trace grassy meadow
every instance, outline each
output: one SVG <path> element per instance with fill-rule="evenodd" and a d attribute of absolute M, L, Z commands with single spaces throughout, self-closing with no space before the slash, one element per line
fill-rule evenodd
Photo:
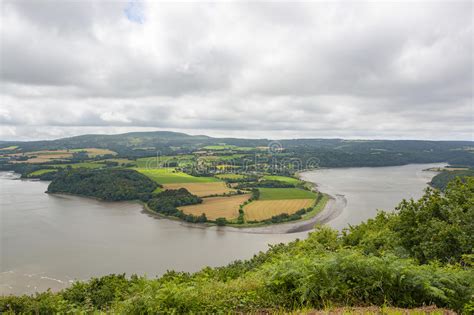
<path fill-rule="evenodd" d="M 197 177 L 187 174 L 183 172 L 177 171 L 173 168 L 161 168 L 157 169 L 137 168 L 133 168 L 137 171 L 147 176 L 156 182 L 160 184 L 188 183 L 203 183 L 220 182 L 220 180 L 216 178 L 212 177 Z"/>
<path fill-rule="evenodd" d="M 160 156 L 156 156 L 152 157 L 140 158 L 136 160 L 136 166 L 139 168 L 155 168 L 166 167 L 166 164 L 172 162 L 177 162 L 181 166 L 186 165 L 194 161 L 195 156 L 190 154 L 186 155 L 182 155 Z"/>
<path fill-rule="evenodd" d="M 314 199 L 318 196 L 316 194 L 310 191 L 305 190 L 296 188 L 259 188 L 260 196 L 259 200 L 275 200 L 298 199 Z"/>
<path fill-rule="evenodd" d="M 242 179 L 246 177 L 246 176 L 242 174 L 238 174 L 229 173 L 225 174 L 219 174 L 215 175 L 216 178 L 223 179 Z"/>
<path fill-rule="evenodd" d="M 295 178 L 291 177 L 274 175 L 266 175 L 262 177 L 262 179 L 267 180 L 272 180 L 284 182 L 296 185 L 297 184 L 301 183 L 301 181 Z"/>
<path fill-rule="evenodd" d="M 52 172 L 56 172 L 58 170 L 52 169 L 39 169 L 41 170 L 37 170 L 32 172 L 28 174 L 28 177 L 39 176 L 43 174 Z"/>

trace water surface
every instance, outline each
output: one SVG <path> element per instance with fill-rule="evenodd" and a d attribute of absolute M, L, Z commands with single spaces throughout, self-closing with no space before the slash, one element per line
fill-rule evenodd
<path fill-rule="evenodd" d="M 48 182 L 12 180 L 11 173 L 0 173 L 1 197 L 0 206 L 1 212 L 0 237 L 0 294 L 16 293 L 28 293 L 49 288 L 58 289 L 66 286 L 75 279 L 85 279 L 110 273 L 145 274 L 149 276 L 161 275 L 167 270 L 196 271 L 205 266 L 221 266 L 237 259 L 247 259 L 260 251 L 268 248 L 267 244 L 285 242 L 298 238 L 303 238 L 307 234 L 251 234 L 187 227 L 176 221 L 154 218 L 143 212 L 141 205 L 127 202 L 102 202 L 91 199 L 72 196 L 62 196 L 45 194 Z"/>
<path fill-rule="evenodd" d="M 319 190 L 335 197 L 342 206 L 339 213 L 326 224 L 334 228 L 340 229 L 359 223 L 375 216 L 378 210 L 393 210 L 395 206 L 399 204 L 402 199 L 412 198 L 417 199 L 422 196 L 427 184 L 436 173 L 425 170 L 432 167 L 441 167 L 447 164 L 410 164 L 410 165 L 386 167 L 372 167 L 350 168 L 328 169 L 306 172 L 301 175 L 303 179 L 317 184 Z"/>
<path fill-rule="evenodd" d="M 232 232 L 224 229 L 204 229 L 186 226 L 176 221 L 151 217 L 142 211 L 141 205 L 127 202 L 102 202 L 86 198 L 45 194 L 48 183 L 44 182 L 13 179 L 15 175 L 3 172 L 0 176 L 0 294 L 21 293 L 63 288 L 76 279 L 86 279 L 111 273 L 144 274 L 152 277 L 160 275 L 170 269 L 181 271 L 196 271 L 205 266 L 221 266 L 237 259 L 248 259 L 259 251 L 267 249 L 267 245 L 305 238 L 308 233 L 276 234 L 256 234 Z M 354 224 L 373 216 L 377 208 L 392 209 L 402 198 L 419 197 L 434 173 L 421 171 L 431 166 L 426 164 L 395 167 L 333 169 L 303 173 L 305 179 L 318 183 L 321 190 L 332 195 L 343 194 L 347 204 L 338 215 L 327 224 L 336 228 L 344 227 L 349 223 Z"/>

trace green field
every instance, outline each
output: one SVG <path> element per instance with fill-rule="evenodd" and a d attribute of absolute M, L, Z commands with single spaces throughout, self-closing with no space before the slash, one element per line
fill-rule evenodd
<path fill-rule="evenodd" d="M 43 174 L 52 172 L 56 172 L 58 170 L 52 169 L 39 169 L 41 170 L 37 170 L 28 174 L 28 177 L 33 176 L 38 176 Z"/>
<path fill-rule="evenodd" d="M 73 168 L 92 168 L 90 169 L 97 168 L 101 168 L 105 166 L 106 165 L 95 162 L 85 162 L 81 163 L 63 164 L 57 164 L 51 165 L 52 167 L 61 168 L 65 168 L 69 166 L 70 166 Z"/>
<path fill-rule="evenodd" d="M 230 161 L 235 159 L 239 159 L 246 156 L 245 154 L 233 154 L 231 155 L 217 155 L 203 156 L 199 157 L 200 160 L 211 161 L 213 162 L 218 161 Z"/>
<path fill-rule="evenodd" d="M 272 180 L 284 182 L 292 184 L 296 184 L 294 185 L 301 183 L 301 181 L 295 178 L 283 176 L 270 175 L 267 175 L 263 176 L 264 181 L 265 180 Z"/>
<path fill-rule="evenodd" d="M 134 160 L 125 159 L 117 158 L 112 158 L 110 159 L 106 159 L 93 162 L 94 163 L 99 163 L 97 164 L 108 162 L 115 162 L 119 164 L 119 165 L 123 165 L 130 164 L 134 166 L 136 166 L 136 161 Z"/>
<path fill-rule="evenodd" d="M 233 145 L 210 145 L 202 148 L 202 149 L 214 151 L 230 150 L 243 151 L 250 151 L 256 149 L 252 147 L 240 147 Z"/>
<path fill-rule="evenodd" d="M 212 177 L 198 177 L 192 176 L 182 172 L 176 171 L 172 168 L 149 169 L 143 168 L 133 168 L 143 174 L 147 176 L 155 181 L 160 184 L 186 183 L 199 183 L 216 182 L 220 182 L 220 180 L 216 178 Z"/>
<path fill-rule="evenodd" d="M 245 175 L 239 174 L 234 174 L 231 173 L 227 174 L 218 174 L 214 176 L 220 179 L 242 179 L 246 177 Z"/>
<path fill-rule="evenodd" d="M 322 198 L 318 201 L 312 209 L 312 210 L 306 213 L 302 216 L 302 220 L 305 220 L 310 218 L 314 216 L 320 212 L 326 205 L 329 200 L 329 196 L 325 194 L 322 194 Z"/>
<path fill-rule="evenodd" d="M 172 161 L 176 161 L 178 162 L 180 166 L 191 163 L 194 159 L 194 155 L 176 155 L 172 156 L 164 156 L 141 158 L 137 159 L 136 162 L 137 167 L 142 168 L 155 168 L 165 166 L 164 163 L 165 164 Z"/>
<path fill-rule="evenodd" d="M 315 193 L 306 190 L 294 188 L 259 188 L 260 196 L 259 200 L 273 200 L 296 199 L 314 199 L 317 197 Z"/>

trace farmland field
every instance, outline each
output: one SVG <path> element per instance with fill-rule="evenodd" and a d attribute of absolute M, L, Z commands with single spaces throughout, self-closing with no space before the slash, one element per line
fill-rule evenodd
<path fill-rule="evenodd" d="M 157 168 L 161 167 L 166 166 L 166 163 L 173 161 L 177 161 L 180 165 L 189 163 L 194 160 L 194 156 L 192 155 L 175 155 L 171 156 L 162 156 L 154 157 L 140 158 L 136 160 L 137 167 L 144 168 Z"/>
<path fill-rule="evenodd" d="M 147 176 L 155 181 L 160 184 L 188 183 L 205 183 L 220 182 L 220 180 L 216 178 L 212 177 L 196 177 L 182 172 L 176 171 L 172 168 L 149 169 L 143 168 L 133 168 L 143 174 Z"/>
<path fill-rule="evenodd" d="M 18 148 L 18 146 L 10 146 L 6 147 L 0 148 L 0 151 L 5 151 L 14 150 Z"/>
<path fill-rule="evenodd" d="M 245 175 L 241 174 L 235 174 L 230 173 L 226 174 L 218 174 L 214 176 L 220 179 L 242 179 L 246 177 Z"/>
<path fill-rule="evenodd" d="M 239 213 L 239 206 L 250 198 L 250 194 L 246 194 L 242 195 L 237 195 L 229 197 L 216 197 L 204 198 L 201 204 L 187 206 L 178 208 L 187 214 L 191 214 L 195 216 L 198 216 L 205 212 L 207 219 L 214 220 L 220 217 L 224 217 L 228 220 L 234 219 L 238 217 Z"/>
<path fill-rule="evenodd" d="M 246 156 L 245 154 L 233 154 L 231 155 L 217 155 L 201 156 L 200 155 L 199 160 L 210 161 L 208 162 L 221 161 L 231 161 L 235 159 L 239 159 Z"/>
<path fill-rule="evenodd" d="M 294 188 L 260 188 L 260 200 L 272 200 L 295 199 L 316 199 L 316 194 L 310 191 Z"/>
<path fill-rule="evenodd" d="M 87 152 L 88 156 L 90 157 L 94 157 L 104 155 L 116 155 L 117 153 L 113 151 L 108 149 L 92 148 L 84 148 L 80 149 L 72 149 L 68 151 L 71 152 Z"/>
<path fill-rule="evenodd" d="M 267 175 L 263 176 L 264 181 L 265 180 L 272 180 L 284 182 L 292 184 L 296 184 L 295 185 L 301 182 L 301 181 L 295 178 L 284 176 L 270 175 Z"/>
<path fill-rule="evenodd" d="M 52 169 L 39 169 L 41 170 L 37 170 L 32 172 L 28 174 L 28 177 L 33 176 L 38 176 L 43 174 L 52 172 L 56 172 L 58 170 Z"/>
<path fill-rule="evenodd" d="M 313 206 L 315 199 L 289 199 L 285 200 L 257 200 L 250 203 L 244 207 L 245 219 L 248 221 L 261 221 L 283 213 L 286 213 L 290 215 L 303 208 L 307 208 Z"/>
<path fill-rule="evenodd" d="M 69 166 L 72 168 L 89 168 L 93 169 L 97 168 L 101 168 L 105 166 L 105 164 L 101 164 L 96 162 L 84 162 L 80 163 L 76 163 L 60 164 L 56 164 L 50 165 L 50 166 L 58 168 L 65 168 Z"/>
<path fill-rule="evenodd" d="M 243 151 L 250 151 L 256 149 L 252 147 L 240 147 L 233 145 L 210 145 L 202 148 L 202 149 L 214 151 L 230 150 Z"/>
<path fill-rule="evenodd" d="M 186 188 L 190 192 L 200 197 L 208 196 L 213 195 L 221 195 L 227 193 L 233 192 L 234 190 L 228 188 L 224 182 L 203 182 L 199 183 L 171 183 L 163 185 L 165 189 L 173 189 Z"/>
<path fill-rule="evenodd" d="M 231 170 L 237 168 L 239 168 L 239 166 L 227 164 L 220 164 L 222 165 L 218 165 L 217 164 L 216 169 L 221 171 L 224 170 Z"/>
<path fill-rule="evenodd" d="M 25 156 L 29 158 L 28 160 L 24 161 L 14 161 L 17 163 L 43 163 L 52 161 L 56 160 L 60 160 L 69 159 L 73 157 L 73 153 L 82 152 L 87 152 L 88 156 L 92 157 L 109 154 L 115 155 L 116 152 L 107 149 L 87 148 L 82 149 L 58 150 L 48 150 L 29 152 L 22 154 L 13 154 L 10 156 Z"/>
<path fill-rule="evenodd" d="M 135 166 L 136 165 L 136 161 L 135 160 L 131 160 L 124 158 L 112 158 L 110 159 L 106 159 L 93 162 L 94 163 L 100 163 L 111 162 L 115 162 L 122 166 L 123 165 L 125 165 L 130 164 Z"/>
<path fill-rule="evenodd" d="M 72 157 L 72 153 L 69 153 L 65 151 L 38 151 L 36 152 L 29 152 L 25 154 L 13 154 L 10 156 L 24 156 L 28 157 L 28 160 L 24 161 L 14 161 L 12 162 L 19 163 L 42 163 L 49 162 L 55 160 L 60 160 L 67 159 Z"/>

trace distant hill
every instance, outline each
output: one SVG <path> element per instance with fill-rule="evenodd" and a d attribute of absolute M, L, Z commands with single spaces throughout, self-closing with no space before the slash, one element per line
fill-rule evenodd
<path fill-rule="evenodd" d="M 154 131 L 152 132 L 135 132 L 111 135 L 96 134 L 84 135 L 54 140 L 18 142 L 13 141 L 5 142 L 0 142 L 0 149 L 4 147 L 17 147 L 16 152 L 27 152 L 43 150 L 75 149 L 82 148 L 100 148 L 109 149 L 117 152 L 119 156 L 132 158 L 149 156 L 153 156 L 158 153 L 162 155 L 187 154 L 211 145 L 218 145 L 222 144 L 253 148 L 271 145 L 279 149 L 278 153 L 284 153 L 289 158 L 299 158 L 306 161 L 311 158 L 316 158 L 320 166 L 331 167 L 402 165 L 411 163 L 449 162 L 454 165 L 474 166 L 474 141 L 435 141 L 413 140 L 356 140 L 334 139 L 289 139 L 274 141 L 262 139 L 216 138 L 203 135 L 190 135 L 183 133 L 164 131 Z"/>

